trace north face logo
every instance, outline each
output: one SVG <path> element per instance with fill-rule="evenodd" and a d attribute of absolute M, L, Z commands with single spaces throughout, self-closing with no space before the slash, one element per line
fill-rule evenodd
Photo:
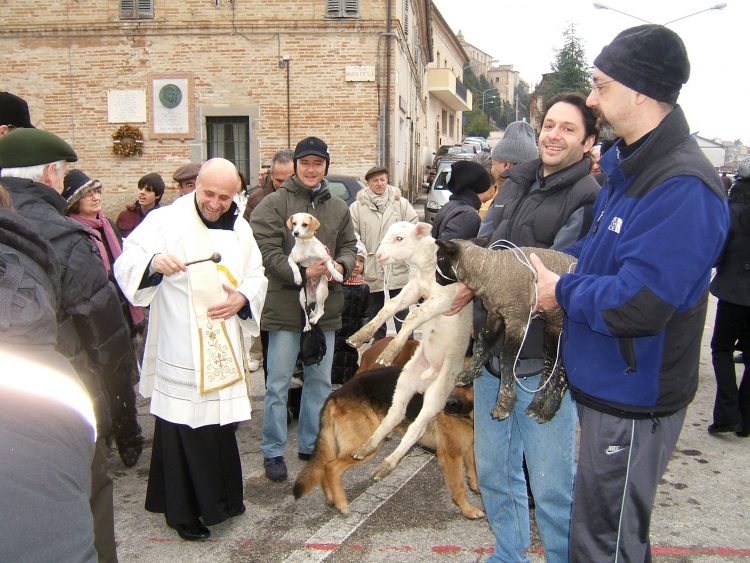
<path fill-rule="evenodd" d="M 618 217 L 614 217 L 616 218 L 613 218 L 608 228 L 608 230 L 612 231 L 619 234 L 621 229 L 622 223 L 622 219 Z"/>

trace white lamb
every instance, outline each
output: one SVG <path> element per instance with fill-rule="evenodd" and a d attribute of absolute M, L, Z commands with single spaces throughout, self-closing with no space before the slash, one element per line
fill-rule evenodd
<path fill-rule="evenodd" d="M 408 314 L 399 333 L 378 358 L 378 364 L 389 365 L 404 345 L 410 334 L 418 327 L 422 328 L 422 340 L 413 357 L 405 366 L 397 382 L 392 404 L 386 416 L 370 438 L 351 455 L 357 459 L 363 459 L 373 452 L 387 436 L 403 419 L 409 400 L 417 393 L 424 393 L 423 407 L 395 450 L 383 461 L 373 474 L 375 479 L 382 479 L 390 473 L 398 462 L 423 434 L 427 425 L 444 407 L 448 396 L 454 387 L 456 377 L 462 369 L 464 357 L 469 341 L 472 319 L 471 307 L 466 307 L 456 315 L 446 317 L 443 313 L 451 308 L 457 289 L 457 285 L 441 286 L 435 282 L 437 244 L 431 236 L 431 225 L 424 223 L 397 222 L 389 228 L 376 253 L 376 259 L 383 265 L 406 260 L 411 266 L 411 279 L 396 297 L 388 301 L 376 316 L 348 340 L 349 344 L 358 348 L 370 340 L 377 329 L 398 311 L 405 309 L 423 299 L 423 303 Z"/>

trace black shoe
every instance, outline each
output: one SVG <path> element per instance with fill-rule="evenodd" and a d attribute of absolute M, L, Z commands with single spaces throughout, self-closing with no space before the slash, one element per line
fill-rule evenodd
<path fill-rule="evenodd" d="M 736 434 L 739 437 L 750 437 L 750 428 L 746 427 L 742 427 L 741 430 L 737 431 Z"/>
<path fill-rule="evenodd" d="M 288 476 L 287 469 L 283 456 L 278 456 L 270 458 L 264 458 L 264 462 L 265 476 L 269 479 L 277 482 L 286 480 Z"/>
<path fill-rule="evenodd" d="M 743 354 L 744 353 L 740 352 L 736 354 L 735 354 L 733 358 L 734 363 L 736 363 L 740 364 L 744 363 L 744 359 Z"/>
<path fill-rule="evenodd" d="M 713 434 L 733 432 L 740 432 L 743 430 L 742 425 L 738 423 L 732 424 L 717 424 L 716 423 L 709 425 L 707 430 L 709 434 Z"/>
<path fill-rule="evenodd" d="M 298 455 L 298 459 L 302 461 L 308 461 L 311 459 L 312 455 L 313 454 L 299 452 Z"/>
<path fill-rule="evenodd" d="M 187 525 L 173 525 L 169 524 L 170 527 L 176 530 L 180 538 L 186 541 L 204 541 L 210 537 L 210 530 L 200 522 Z"/>

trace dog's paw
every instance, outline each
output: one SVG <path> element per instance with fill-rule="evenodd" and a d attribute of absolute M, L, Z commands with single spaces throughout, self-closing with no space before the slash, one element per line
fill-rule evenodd
<path fill-rule="evenodd" d="M 387 460 L 389 459 L 387 457 L 376 469 L 373 473 L 373 478 L 376 480 L 381 480 L 388 476 L 393 470 L 395 466 Z"/>
<path fill-rule="evenodd" d="M 345 515 L 349 514 L 350 510 L 349 509 L 349 505 L 346 501 L 345 503 L 340 503 L 336 505 L 336 507 L 341 513 Z"/>
<path fill-rule="evenodd" d="M 485 513 L 478 508 L 472 505 L 468 504 L 466 507 L 462 507 L 461 510 L 463 516 L 468 519 L 475 520 L 485 518 Z"/>
<path fill-rule="evenodd" d="M 317 324 L 317 323 L 322 317 L 324 313 L 325 312 L 320 312 L 318 313 L 314 313 L 314 314 L 310 316 L 309 321 L 310 324 Z"/>
<path fill-rule="evenodd" d="M 293 273 L 294 282 L 297 286 L 301 286 L 303 282 L 302 278 L 300 273 L 296 272 Z"/>
<path fill-rule="evenodd" d="M 334 270 L 331 274 L 332 278 L 336 281 L 340 283 L 344 281 L 343 275 L 336 270 Z"/>
<path fill-rule="evenodd" d="M 303 329 L 303 332 L 309 332 L 311 329 L 311 323 L 308 321 L 307 320 Z"/>

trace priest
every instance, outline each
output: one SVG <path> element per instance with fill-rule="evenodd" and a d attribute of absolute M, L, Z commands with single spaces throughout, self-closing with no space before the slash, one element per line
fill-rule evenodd
<path fill-rule="evenodd" d="M 233 198 L 240 186 L 238 171 L 230 161 L 216 157 L 203 165 L 197 178 L 195 192 L 153 212 L 126 238 L 122 254 L 114 264 L 115 276 L 123 292 L 133 305 L 151 307 L 140 385 L 141 395 L 151 398 L 151 413 L 156 417 L 145 509 L 164 514 L 167 525 L 175 529 L 182 539 L 192 541 L 206 540 L 211 534 L 207 527 L 243 513 L 242 473 L 235 433 L 236 423 L 251 418 L 251 404 L 246 387 L 242 331 L 257 337 L 267 288 L 261 256 L 249 225 L 239 214 Z"/>

